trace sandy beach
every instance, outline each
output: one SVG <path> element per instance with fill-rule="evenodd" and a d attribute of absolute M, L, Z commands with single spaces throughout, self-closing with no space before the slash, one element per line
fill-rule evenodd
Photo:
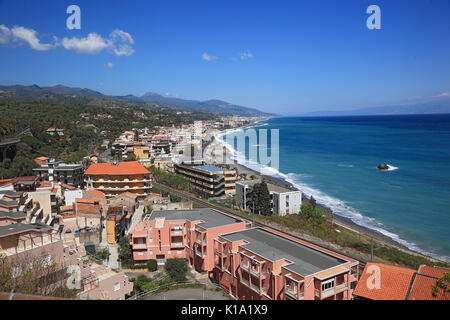
<path fill-rule="evenodd" d="M 325 214 L 333 217 L 333 222 L 341 227 L 345 228 L 369 238 L 371 237 L 379 243 L 387 246 L 394 247 L 410 254 L 422 256 L 432 260 L 436 260 L 421 253 L 413 251 L 395 241 L 391 238 L 374 230 L 358 225 L 351 220 L 333 213 L 331 209 L 317 202 L 316 206 L 320 208 Z M 231 159 L 231 152 L 225 152 L 226 158 L 226 163 L 235 168 L 239 174 L 247 174 L 247 181 L 253 176 L 257 179 L 264 179 L 268 183 L 293 190 L 299 190 L 288 182 L 274 177 L 262 174 L 241 164 L 237 163 L 237 161 Z M 222 162 L 216 159 L 217 150 L 225 150 L 226 148 L 214 136 L 204 151 L 205 158 L 208 164 L 217 164 Z M 309 202 L 310 195 L 303 194 L 302 204 L 310 203 Z M 253 123 L 255 124 L 244 126 L 248 128 L 259 125 L 258 123 Z M 328 243 L 332 248 L 336 244 Z M 233 130 L 241 129 L 239 128 L 234 128 Z M 212 152 L 216 149 L 216 153 Z"/>

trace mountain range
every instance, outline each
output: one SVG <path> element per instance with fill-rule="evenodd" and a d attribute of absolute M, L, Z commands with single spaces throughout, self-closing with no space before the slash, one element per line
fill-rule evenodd
<path fill-rule="evenodd" d="M 185 110 L 198 111 L 220 114 L 248 116 L 272 116 L 275 114 L 266 113 L 256 109 L 233 104 L 223 101 L 215 99 L 205 101 L 189 100 L 164 96 L 153 92 L 149 92 L 141 96 L 130 95 L 120 96 L 105 95 L 100 92 L 86 88 L 76 88 L 59 85 L 42 87 L 35 84 L 28 86 L 18 85 L 4 86 L 0 86 L 0 98 L 11 100 L 30 100 L 49 95 L 78 96 L 83 96 L 101 99 L 105 99 L 122 100 L 130 103 L 141 104 L 155 104 L 164 107 L 168 107 Z"/>
<path fill-rule="evenodd" d="M 446 95 L 440 95 L 442 96 L 435 97 L 427 101 L 411 103 L 399 105 L 394 105 L 371 107 L 342 111 L 321 111 L 304 113 L 299 116 L 323 117 L 321 116 L 354 116 L 377 115 L 422 114 L 439 114 L 450 113 L 450 96 Z"/>

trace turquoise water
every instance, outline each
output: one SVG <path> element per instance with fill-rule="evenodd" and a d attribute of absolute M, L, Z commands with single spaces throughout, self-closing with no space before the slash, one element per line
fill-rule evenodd
<path fill-rule="evenodd" d="M 446 260 L 450 254 L 450 115 L 411 115 L 407 116 L 330 117 L 326 118 L 277 118 L 268 120 L 255 129 L 279 129 L 279 170 L 270 169 L 254 164 L 250 167 L 289 181 L 308 195 L 313 195 L 318 202 L 331 208 L 338 214 L 351 219 L 355 222 L 383 233 L 412 249 Z M 395 170 L 381 171 L 375 168 L 379 163 L 387 163 Z M 242 154 L 238 159 L 244 161 Z"/>

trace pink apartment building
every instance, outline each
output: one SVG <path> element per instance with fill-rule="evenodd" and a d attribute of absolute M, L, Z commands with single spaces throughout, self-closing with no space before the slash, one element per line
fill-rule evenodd
<path fill-rule="evenodd" d="M 214 262 L 215 266 L 214 275 L 215 280 L 232 295 L 241 300 L 323 300 L 328 299 L 335 300 L 352 299 L 352 289 L 357 280 L 358 268 L 358 261 L 354 260 L 268 228 L 253 228 L 232 233 L 219 235 L 214 241 Z"/>
<path fill-rule="evenodd" d="M 150 259 L 156 259 L 159 264 L 163 264 L 167 259 L 174 258 L 184 258 L 188 260 L 190 265 L 198 272 L 207 272 L 212 277 L 214 266 L 214 239 L 220 235 L 234 232 L 246 229 L 246 221 L 239 219 L 213 209 L 201 208 L 203 209 L 185 210 L 176 210 L 154 211 L 142 221 L 138 223 L 132 232 L 132 236 L 130 240 L 133 252 L 133 257 L 136 262 L 144 262 Z"/>

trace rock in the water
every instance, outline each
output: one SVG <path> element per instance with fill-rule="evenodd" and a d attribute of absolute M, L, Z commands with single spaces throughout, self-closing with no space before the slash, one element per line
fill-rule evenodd
<path fill-rule="evenodd" d="M 385 164 L 380 164 L 376 167 L 381 170 L 385 170 L 389 169 L 389 166 Z"/>

